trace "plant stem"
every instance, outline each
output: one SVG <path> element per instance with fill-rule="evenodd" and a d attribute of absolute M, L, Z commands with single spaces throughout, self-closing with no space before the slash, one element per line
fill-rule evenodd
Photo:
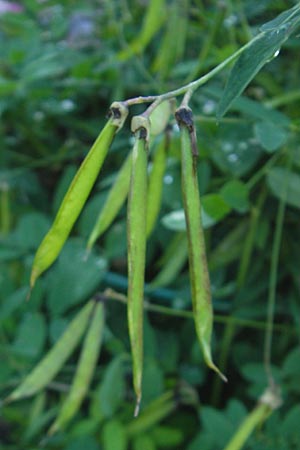
<path fill-rule="evenodd" d="M 266 199 L 267 192 L 264 187 L 258 199 L 257 205 L 253 207 L 250 214 L 249 227 L 248 232 L 246 236 L 241 258 L 238 271 L 237 280 L 237 289 L 240 290 L 243 286 L 245 282 L 249 266 L 251 260 L 251 256 L 254 248 L 254 242 L 258 223 L 262 208 Z"/>
<path fill-rule="evenodd" d="M 273 156 L 269 158 L 265 165 L 264 165 L 258 170 L 256 172 L 247 182 L 246 185 L 250 191 L 266 173 L 278 160 L 282 155 L 282 152 L 278 152 L 273 155 Z"/>
<path fill-rule="evenodd" d="M 217 7 L 214 16 L 212 20 L 212 26 L 209 28 L 207 36 L 202 46 L 198 59 L 197 64 L 193 71 L 189 76 L 186 82 L 190 82 L 194 77 L 198 75 L 202 68 L 203 64 L 210 52 L 214 41 L 217 34 L 222 26 L 222 23 L 225 17 L 226 9 L 224 4 L 220 3 Z"/>
<path fill-rule="evenodd" d="M 129 99 L 123 102 L 128 106 L 145 103 L 153 102 L 159 98 L 160 102 L 177 96 L 184 95 L 187 91 L 191 91 L 191 95 L 201 86 L 208 82 L 211 79 L 220 72 L 230 63 L 246 50 L 255 41 L 261 37 L 263 33 L 261 33 L 240 48 L 229 57 L 209 72 L 201 77 L 179 88 L 165 93 L 160 95 L 144 96 L 146 97 L 141 96 Z"/>
<path fill-rule="evenodd" d="M 291 91 L 283 94 L 265 102 L 264 105 L 270 108 L 277 108 L 281 106 L 284 106 L 299 100 L 300 98 L 300 90 L 298 89 Z"/>
<path fill-rule="evenodd" d="M 252 328 L 259 330 L 265 330 L 267 326 L 265 322 L 253 320 L 250 320 L 232 316 L 225 316 L 218 314 L 214 314 L 214 321 L 221 324 L 233 323 L 238 326 Z M 180 318 L 193 319 L 193 315 L 192 311 L 180 310 L 172 308 L 154 304 L 144 301 L 144 309 L 148 311 L 156 313 L 163 314 Z M 107 299 L 119 302 L 127 306 L 127 299 L 126 295 L 124 295 L 109 288 L 104 291 L 104 295 Z M 296 332 L 296 328 L 279 324 L 274 324 L 273 329 L 279 332 L 288 333 L 292 333 Z"/>
<path fill-rule="evenodd" d="M 275 308 L 278 270 L 278 266 L 284 219 L 286 203 L 286 198 L 288 187 L 288 176 L 287 174 L 283 189 L 284 194 L 279 203 L 276 220 L 275 232 L 272 250 L 269 284 L 269 291 L 267 309 L 267 324 L 264 347 L 264 364 L 265 370 L 270 386 L 274 386 L 274 381 L 272 373 L 271 362 L 272 340 L 273 336 Z M 289 161 L 289 166 L 292 164 Z"/>

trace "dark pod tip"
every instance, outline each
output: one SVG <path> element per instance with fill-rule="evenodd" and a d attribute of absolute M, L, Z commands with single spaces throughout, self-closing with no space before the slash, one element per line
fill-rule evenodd
<path fill-rule="evenodd" d="M 121 117 L 121 113 L 120 108 L 119 108 L 115 106 L 111 106 L 106 116 L 108 118 L 120 119 Z"/>
<path fill-rule="evenodd" d="M 145 127 L 141 127 L 139 130 L 139 139 L 143 139 L 145 140 L 147 139 L 147 135 L 148 135 L 147 131 Z"/>
<path fill-rule="evenodd" d="M 175 117 L 177 122 L 179 126 L 186 126 L 189 130 L 191 133 L 194 129 L 193 114 L 191 109 L 188 107 L 179 107 L 175 112 Z"/>
<path fill-rule="evenodd" d="M 176 110 L 175 115 L 176 120 L 180 128 L 181 127 L 186 127 L 188 130 L 190 134 L 191 143 L 193 156 L 196 158 L 198 157 L 198 153 L 196 136 L 196 132 L 194 127 L 193 116 L 192 110 L 188 107 L 184 106 L 181 106 Z"/>
<path fill-rule="evenodd" d="M 93 300 L 97 303 L 101 303 L 101 302 L 103 303 L 107 301 L 108 299 L 109 298 L 105 295 L 106 294 L 98 293 L 93 296 Z"/>

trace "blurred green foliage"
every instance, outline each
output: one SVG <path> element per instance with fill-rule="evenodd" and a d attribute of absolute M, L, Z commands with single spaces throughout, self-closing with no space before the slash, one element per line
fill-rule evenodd
<path fill-rule="evenodd" d="M 245 448 L 249 450 L 269 450 L 299 449 L 300 352 L 299 347 L 299 213 L 300 203 L 299 102 L 300 40 L 294 35 L 284 44 L 279 56 L 266 65 L 240 98 L 235 100 L 225 118 L 216 121 L 217 105 L 228 76 L 227 69 L 194 94 L 192 101 L 198 135 L 200 154 L 198 170 L 216 321 L 213 345 L 216 361 L 229 378 L 229 385 L 224 385 L 204 367 L 191 320 L 184 314 L 190 307 L 187 256 L 183 249 L 185 227 L 181 200 L 178 130 L 173 127 L 164 184 L 162 208 L 159 221 L 148 243 L 146 293 L 151 306 L 165 306 L 158 313 L 147 310 L 145 328 L 145 363 L 143 402 L 140 417 L 133 419 L 134 398 L 131 386 L 131 369 L 125 307 L 112 299 L 106 302 L 106 322 L 102 352 L 89 394 L 79 413 L 66 431 L 46 440 L 46 448 L 73 450 L 163 449 L 212 450 L 222 449 L 259 398 L 268 383 L 263 364 L 268 298 L 276 287 L 275 321 L 272 348 L 273 374 L 282 391 L 283 405 L 249 440 Z M 158 1 L 161 12 L 154 26 L 142 34 L 142 25 L 153 1 L 126 0 L 73 2 L 24 0 L 17 11 L 9 13 L 0 12 L 0 297 L 0 386 L 2 399 L 10 392 L 59 338 L 78 309 L 95 293 L 110 288 L 122 293 L 126 292 L 126 213 L 124 207 L 112 226 L 99 241 L 89 258 L 85 258 L 86 241 L 109 189 L 131 146 L 129 126 L 118 135 L 95 188 L 57 263 L 38 281 L 27 303 L 29 276 L 34 253 L 47 230 L 76 169 L 104 123 L 110 102 L 138 95 L 158 94 L 177 87 L 207 72 L 256 35 L 260 26 L 296 3 L 282 0 L 210 2 L 200 0 Z M 2 407 L 0 422 L 1 450 L 38 449 L 60 407 L 74 375 L 78 351 L 63 368 L 55 381 L 36 397 Z M 274 241 L 282 226 L 282 230 L 277 278 L 270 278 L 270 267 L 276 267 Z M 166 266 L 168 271 L 157 284 L 154 280 Z"/>

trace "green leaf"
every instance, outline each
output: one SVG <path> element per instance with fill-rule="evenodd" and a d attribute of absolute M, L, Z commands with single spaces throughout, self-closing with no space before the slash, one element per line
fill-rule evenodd
<path fill-rule="evenodd" d="M 208 228 L 212 226 L 221 220 L 229 213 L 231 209 L 228 205 L 224 200 L 221 195 L 217 194 L 208 194 L 202 197 L 202 225 L 204 229 Z M 162 222 L 165 227 L 173 231 L 185 231 L 186 227 L 185 216 L 183 209 L 179 209 L 167 214 L 162 218 Z"/>
<path fill-rule="evenodd" d="M 283 145 L 287 138 L 288 134 L 286 130 L 278 125 L 265 121 L 261 122 L 257 122 L 254 126 L 254 130 L 255 136 L 258 140 L 263 148 L 269 153 L 271 153 L 278 149 Z"/>
<path fill-rule="evenodd" d="M 12 234 L 15 245 L 21 249 L 31 250 L 32 249 L 36 249 L 47 232 L 50 226 L 50 222 L 46 216 L 40 213 L 34 212 L 32 213 L 24 214 L 20 219 L 16 228 Z"/>
<path fill-rule="evenodd" d="M 117 420 L 111 420 L 104 425 L 102 433 L 103 450 L 127 450 L 127 438 L 126 431 L 123 424 Z"/>
<path fill-rule="evenodd" d="M 237 178 L 241 177 L 250 171 L 257 162 L 259 158 L 263 153 L 261 148 L 256 139 L 253 139 L 253 133 L 251 127 L 248 125 L 238 124 L 221 124 L 216 130 L 211 138 L 211 142 L 214 142 L 210 157 L 220 170 L 227 174 L 228 173 Z"/>
<path fill-rule="evenodd" d="M 268 173 L 267 178 L 267 182 L 271 191 L 276 198 L 283 200 L 285 200 L 287 204 L 296 208 L 300 209 L 300 175 L 287 169 L 280 167 L 273 167 Z"/>
<path fill-rule="evenodd" d="M 39 356 L 44 346 L 45 341 L 46 337 L 46 326 L 44 317 L 39 313 L 26 313 L 21 323 L 18 331 L 17 336 L 13 344 L 13 351 L 20 355 L 31 358 L 35 358 Z"/>
<path fill-rule="evenodd" d="M 231 107 L 231 111 L 235 111 L 254 119 L 271 122 L 277 125 L 284 126 L 288 126 L 290 123 L 290 118 L 282 112 L 272 108 L 268 107 L 259 101 L 246 97 L 239 97 L 232 103 Z M 211 98 L 219 101 L 222 96 L 222 90 L 215 84 L 211 87 L 207 86 L 202 89 L 209 99 Z"/>
<path fill-rule="evenodd" d="M 160 449 L 165 447 L 169 448 L 179 448 L 178 446 L 183 443 L 184 438 L 184 434 L 182 430 L 178 428 L 167 426 L 157 426 L 153 429 L 152 434 L 153 438 L 156 444 Z"/>
<path fill-rule="evenodd" d="M 203 228 L 207 228 L 215 224 L 220 221 L 229 213 L 231 209 L 228 205 L 219 194 L 209 194 L 202 197 L 202 216 Z"/>
<path fill-rule="evenodd" d="M 231 180 L 226 183 L 221 189 L 220 194 L 226 203 L 232 208 L 242 213 L 249 209 L 249 191 L 245 183 L 244 183 L 239 180 Z"/>
<path fill-rule="evenodd" d="M 4 96 L 11 95 L 15 94 L 16 90 L 16 89 L 18 86 L 16 82 L 11 80 L 6 79 L 0 76 L 0 96 Z"/>
<path fill-rule="evenodd" d="M 97 257 L 93 252 L 86 254 L 85 246 L 85 242 L 79 239 L 73 239 L 68 241 L 60 256 L 56 265 L 47 275 L 48 288 L 47 291 L 47 304 L 52 313 L 57 315 L 61 314 L 70 307 L 79 303 L 93 293 L 99 284 L 106 271 L 106 261 L 102 258 Z"/>
<path fill-rule="evenodd" d="M 60 317 L 51 321 L 49 329 L 49 334 L 50 340 L 53 346 L 56 343 L 66 330 L 68 325 L 68 320 Z"/>
<path fill-rule="evenodd" d="M 231 422 L 226 416 L 223 411 L 219 411 L 211 407 L 203 407 L 201 410 L 201 419 L 203 426 L 204 430 L 208 432 L 213 439 L 216 447 L 223 446 L 224 442 L 228 441 L 234 432 L 235 428 Z M 218 430 L 218 433 L 215 431 Z"/>
<path fill-rule="evenodd" d="M 295 444 L 300 442 L 299 441 L 299 425 L 300 409 L 300 405 L 296 405 L 288 412 L 284 419 L 280 428 L 280 431 L 283 436 L 288 439 L 294 438 L 295 440 Z"/>
<path fill-rule="evenodd" d="M 112 361 L 107 367 L 103 378 L 93 400 L 92 410 L 95 415 L 99 414 L 99 410 L 106 418 L 112 417 L 120 406 L 123 401 L 125 393 L 124 366 L 124 361 L 125 357 L 121 354 Z"/>
<path fill-rule="evenodd" d="M 143 405 L 146 405 L 163 393 L 164 387 L 164 377 L 163 373 L 161 369 L 158 365 L 155 359 L 147 359 L 144 365 L 143 382 L 142 399 Z"/>
<path fill-rule="evenodd" d="M 156 450 L 157 447 L 156 446 L 152 438 L 149 436 L 145 434 L 141 434 L 137 436 L 136 436 L 133 441 L 132 450 L 142 450 L 140 449 L 147 450 Z"/>
<path fill-rule="evenodd" d="M 186 226 L 184 210 L 182 209 L 178 209 L 180 210 L 172 211 L 172 212 L 165 215 L 162 219 L 162 224 L 167 228 L 173 231 L 184 231 L 186 230 Z"/>
<path fill-rule="evenodd" d="M 1 303 L 0 312 L 0 323 L 2 322 L 11 316 L 15 311 L 17 309 L 21 306 L 25 304 L 24 303 L 28 294 L 28 288 L 23 286 L 17 290 L 8 297 Z"/>
<path fill-rule="evenodd" d="M 288 23 L 283 26 L 275 30 L 271 29 L 261 34 L 254 38 L 250 46 L 245 49 L 234 65 L 229 76 L 223 95 L 219 104 L 217 115 L 219 120 L 224 115 L 231 105 L 234 100 L 241 94 L 250 82 L 264 65 L 275 57 L 281 46 L 289 36 L 293 29 L 292 24 Z"/>
<path fill-rule="evenodd" d="M 81 449 L 88 450 L 100 450 L 100 447 L 94 437 L 88 435 L 84 435 L 82 436 L 78 436 L 74 439 L 66 446 L 63 448 L 66 450 L 83 450 Z"/>
<path fill-rule="evenodd" d="M 262 31 L 267 31 L 275 29 L 280 27 L 288 22 L 293 19 L 294 20 L 298 18 L 300 19 L 300 5 L 298 4 L 294 6 L 294 7 L 287 10 L 278 15 L 276 18 L 266 23 L 260 27 L 261 32 Z"/>
<path fill-rule="evenodd" d="M 290 351 L 285 360 L 283 366 L 283 375 L 287 377 L 292 377 L 299 378 L 300 376 L 300 351 L 298 347 L 296 347 L 296 348 L 291 351 Z"/>

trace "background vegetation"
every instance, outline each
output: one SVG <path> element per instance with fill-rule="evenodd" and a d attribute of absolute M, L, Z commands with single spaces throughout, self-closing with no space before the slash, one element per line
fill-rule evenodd
<path fill-rule="evenodd" d="M 264 366 L 268 361 L 269 333 L 275 310 L 274 335 L 271 344 L 273 376 L 281 389 L 283 404 L 249 440 L 245 448 L 252 450 L 299 449 L 300 385 L 299 318 L 299 241 L 300 176 L 299 117 L 300 96 L 299 83 L 299 38 L 295 34 L 284 45 L 280 52 L 256 77 L 242 97 L 236 101 L 222 120 L 216 121 L 217 104 L 228 75 L 228 68 L 198 91 L 192 99 L 200 149 L 199 180 L 204 206 L 204 220 L 216 323 L 213 343 L 215 359 L 230 380 L 226 386 L 204 366 L 190 316 L 190 296 L 180 184 L 179 141 L 176 126 L 172 131 L 160 218 L 148 243 L 145 332 L 145 367 L 142 410 L 139 419 L 133 419 L 134 397 L 131 386 L 131 368 L 125 308 L 121 297 L 114 293 L 106 305 L 106 324 L 101 355 L 89 394 L 82 408 L 66 431 L 44 442 L 47 448 L 73 450 L 163 449 L 212 450 L 223 449 L 242 421 L 253 408 L 268 384 Z M 163 7 L 150 36 L 140 32 L 149 2 L 140 0 L 65 2 L 25 0 L 10 13 L 4 13 L 5 3 L 0 2 L 0 134 L 1 138 L 0 201 L 1 218 L 0 279 L 0 387 L 2 399 L 15 387 L 59 338 L 75 313 L 95 293 L 110 288 L 122 295 L 126 292 L 126 208 L 122 210 L 114 224 L 98 242 L 88 262 L 83 259 L 87 238 L 110 187 L 132 144 L 128 126 L 118 135 L 91 197 L 57 263 L 37 283 L 29 302 L 25 302 L 34 253 L 49 227 L 65 191 L 79 164 L 104 123 L 110 102 L 138 95 L 158 94 L 180 86 L 213 68 L 258 33 L 258 27 L 296 3 L 291 1 L 263 1 L 233 0 L 225 2 L 197 0 L 168 1 Z M 34 397 L 2 407 L 0 423 L 1 449 L 38 449 L 61 405 L 72 379 L 78 358 L 77 351 L 47 390 Z M 154 288 L 151 284 L 159 274 L 161 278 Z"/>

